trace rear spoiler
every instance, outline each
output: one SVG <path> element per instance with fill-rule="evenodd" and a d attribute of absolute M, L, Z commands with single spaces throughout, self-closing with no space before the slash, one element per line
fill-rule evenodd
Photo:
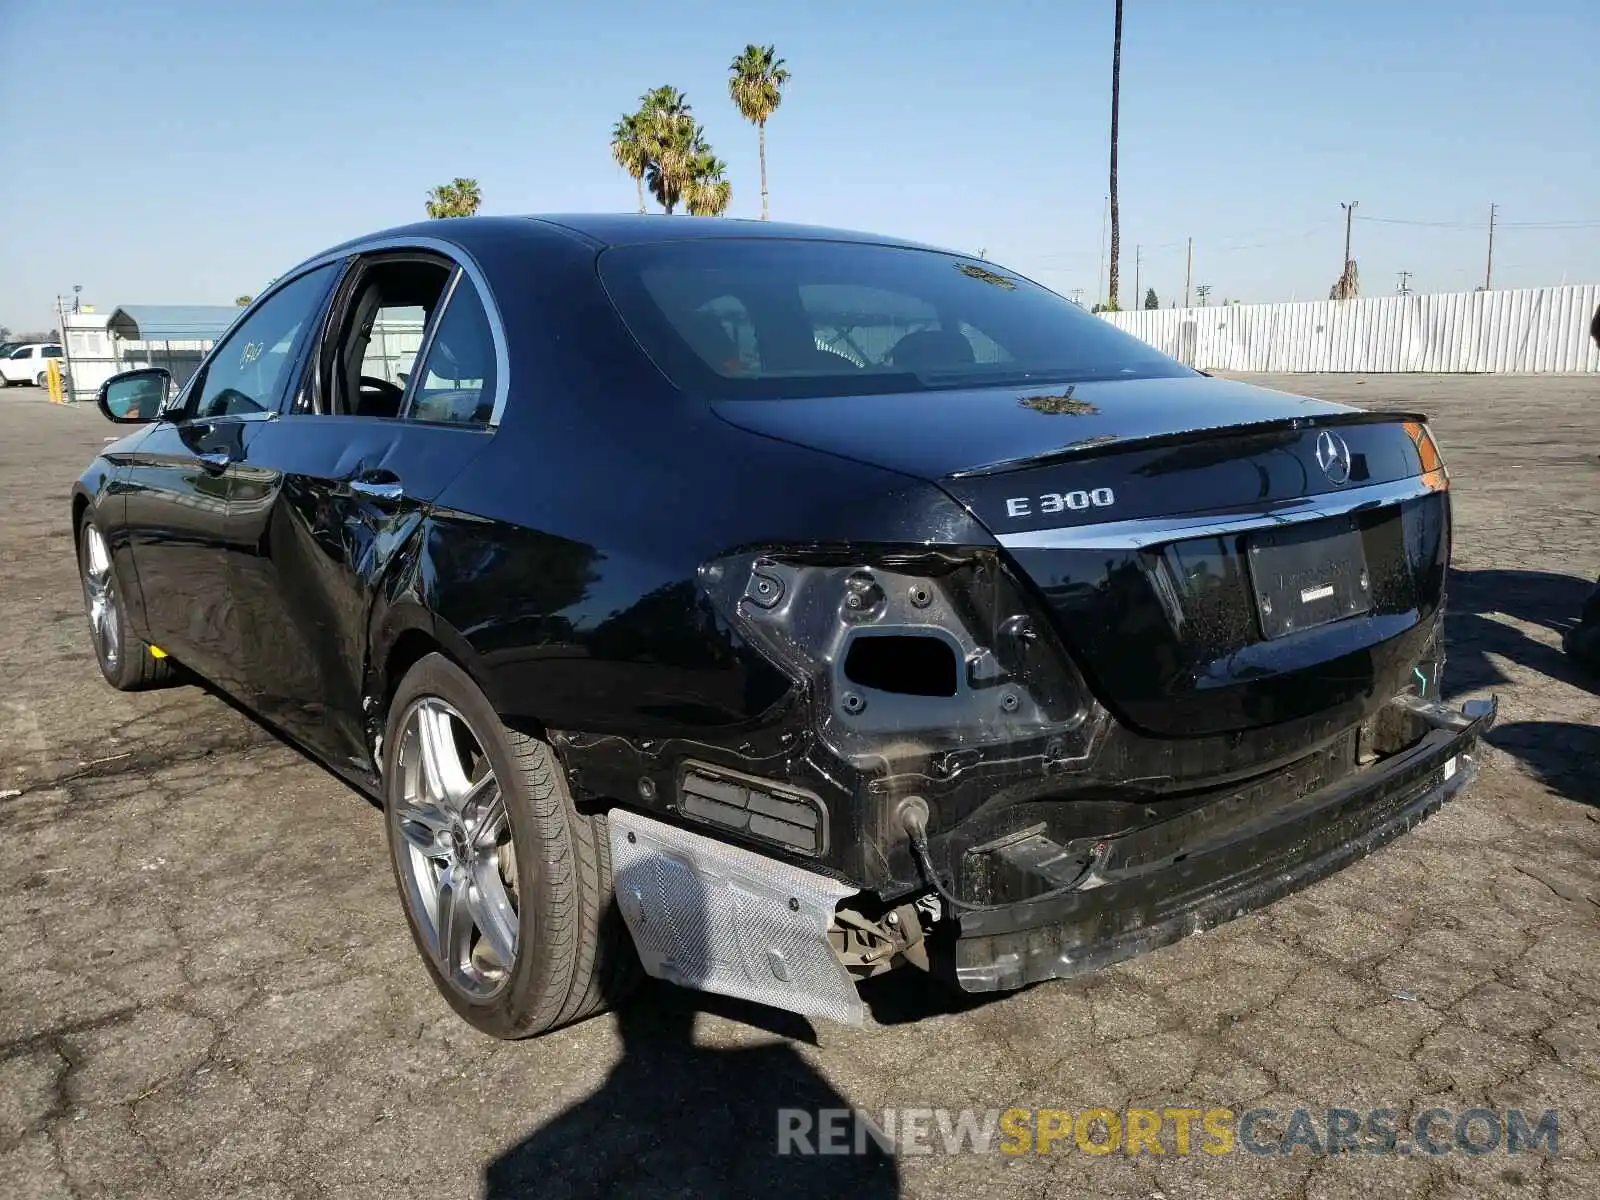
<path fill-rule="evenodd" d="M 1321 414 L 1315 417 L 1290 417 L 1214 426 L 1199 426 L 1180 431 L 1125 438 L 1110 434 L 1085 438 L 1045 453 L 998 461 L 952 473 L 945 478 L 958 479 L 1004 474 L 1016 470 L 1052 465 L 1067 461 L 1077 461 L 1110 452 L 1120 452 L 1129 448 L 1152 449 L 1208 441 L 1221 436 L 1250 435 L 1318 427 L 1392 423 L 1415 423 L 1426 425 L 1430 419 L 1423 414 L 1390 410 L 1352 410 L 1346 413 Z"/>

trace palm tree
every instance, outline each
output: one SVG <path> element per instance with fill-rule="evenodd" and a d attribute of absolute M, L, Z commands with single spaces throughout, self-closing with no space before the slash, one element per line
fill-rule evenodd
<path fill-rule="evenodd" d="M 731 185 L 725 178 L 727 164 L 717 157 L 705 140 L 703 127 L 694 121 L 691 105 L 683 92 L 668 85 L 651 89 L 641 96 L 638 110 L 621 118 L 612 129 L 611 148 L 614 159 L 634 177 L 639 191 L 641 213 L 645 211 L 643 195 L 646 186 L 665 212 L 672 215 L 681 204 L 692 215 L 723 216 L 731 200 Z"/>
<path fill-rule="evenodd" d="M 761 218 L 767 221 L 769 214 L 767 175 L 765 152 L 765 124 L 781 103 L 783 87 L 790 78 L 783 59 L 775 57 L 775 46 L 762 47 L 747 43 L 745 50 L 730 63 L 729 89 L 731 97 L 745 119 L 758 127 L 762 207 Z"/>
<path fill-rule="evenodd" d="M 615 161 L 635 180 L 638 196 L 638 212 L 645 213 L 644 177 L 650 162 L 650 147 L 648 142 L 646 121 L 640 111 L 630 114 L 624 114 L 617 122 L 612 132 L 611 150 Z"/>
<path fill-rule="evenodd" d="M 426 205 L 428 217 L 435 219 L 472 216 L 477 212 L 481 202 L 479 183 L 474 179 L 457 177 L 451 183 L 435 187 L 429 190 Z"/>
<path fill-rule="evenodd" d="M 1114 311 L 1118 308 L 1120 234 L 1117 155 L 1118 151 L 1118 125 L 1120 90 L 1120 54 L 1123 20 L 1123 0 L 1115 0 L 1114 43 L 1112 78 L 1109 191 L 1110 225 L 1110 268 L 1108 280 L 1108 308 Z"/>
<path fill-rule="evenodd" d="M 694 216 L 723 216 L 731 203 L 731 183 L 724 178 L 727 164 L 715 156 L 702 142 L 693 161 L 692 178 L 686 197 L 687 211 Z"/>
<path fill-rule="evenodd" d="M 672 214 L 693 179 L 693 160 L 702 132 L 693 119 L 691 107 L 684 93 L 669 85 L 650 90 L 642 97 L 639 117 L 643 123 L 645 143 L 649 152 L 646 181 L 653 195 L 667 213 Z"/>

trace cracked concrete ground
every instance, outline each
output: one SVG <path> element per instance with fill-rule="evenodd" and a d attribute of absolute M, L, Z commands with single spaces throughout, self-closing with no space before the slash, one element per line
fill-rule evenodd
<path fill-rule="evenodd" d="M 1294 391 L 1430 411 L 1453 471 L 1458 519 L 1447 685 L 1452 698 L 1499 692 L 1503 713 L 1480 779 L 1462 800 L 1368 860 L 1263 911 L 1089 979 L 954 1007 L 907 978 L 872 991 L 873 1024 L 859 1033 L 657 988 L 625 1010 L 533 1042 L 498 1044 L 463 1026 L 427 984 L 393 894 L 380 819 L 369 804 L 226 704 L 194 686 L 129 697 L 106 688 L 91 660 L 66 517 L 69 482 L 112 431 L 90 407 L 52 407 L 31 390 L 0 395 L 0 1124 L 0 1195 L 21 1197 L 794 1195 L 1252 1197 L 1507 1196 L 1575 1199 L 1600 1195 L 1600 683 L 1579 675 L 1558 651 L 1560 633 L 1599 569 L 1600 379 L 1369 377 L 1269 380 Z M 1558 1109 L 1558 1154 L 1087 1156 L 1066 1143 L 1050 1156 L 942 1155 L 846 1160 L 776 1158 L 776 1108 L 848 1106 L 879 1112 L 888 1106 L 977 1107 L 1397 1108 L 1400 1124 L 1429 1106 Z"/>

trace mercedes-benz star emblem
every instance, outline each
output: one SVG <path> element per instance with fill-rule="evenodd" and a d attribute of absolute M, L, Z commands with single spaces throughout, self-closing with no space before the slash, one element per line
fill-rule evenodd
<path fill-rule="evenodd" d="M 1351 473 L 1351 456 L 1348 446 L 1342 437 L 1330 431 L 1324 430 L 1319 436 L 1316 447 L 1316 457 L 1318 464 L 1332 484 L 1341 485 L 1347 482 Z"/>

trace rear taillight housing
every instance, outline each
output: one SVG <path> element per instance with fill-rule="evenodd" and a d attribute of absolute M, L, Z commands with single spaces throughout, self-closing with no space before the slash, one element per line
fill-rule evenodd
<path fill-rule="evenodd" d="M 1403 426 L 1406 432 L 1416 446 L 1421 476 L 1432 491 L 1447 491 L 1449 487 L 1449 474 L 1436 439 L 1428 425 L 1420 421 L 1408 421 Z"/>
<path fill-rule="evenodd" d="M 766 550 L 722 557 L 702 567 L 699 581 L 714 605 L 747 641 L 806 690 L 814 733 L 837 755 L 858 765 L 875 756 L 892 775 L 923 759 L 934 776 L 946 776 L 1000 755 L 1065 760 L 1087 752 L 1080 733 L 1092 701 L 1055 633 L 993 549 L 851 547 Z"/>

